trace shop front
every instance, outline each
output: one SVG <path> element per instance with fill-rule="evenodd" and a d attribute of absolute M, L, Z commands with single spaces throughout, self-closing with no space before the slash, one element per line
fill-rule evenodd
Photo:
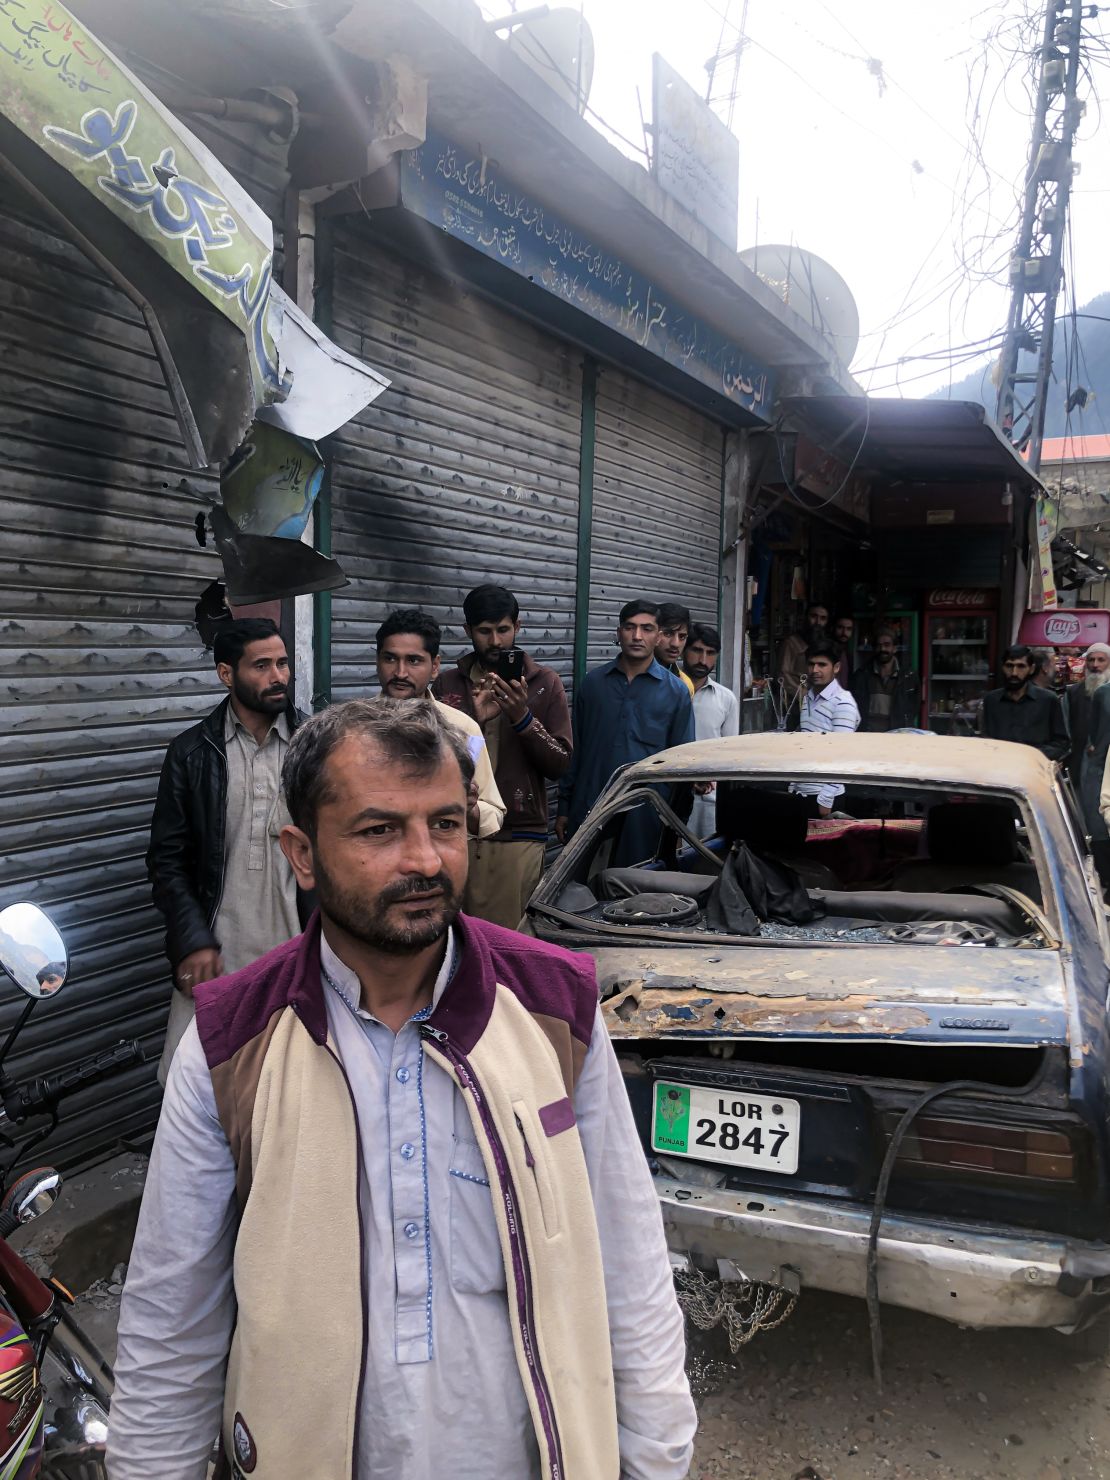
<path fill-rule="evenodd" d="M 857 633 L 869 629 L 867 606 L 874 600 L 876 565 L 869 520 L 870 484 L 866 476 L 856 474 L 838 455 L 823 450 L 804 434 L 793 436 L 770 433 L 759 440 L 765 444 L 761 479 L 753 507 L 748 575 L 748 632 L 752 685 L 761 704 L 744 710 L 748 728 L 772 726 L 792 718 L 797 706 L 796 683 L 782 682 L 782 647 L 791 635 L 803 630 L 808 609 L 816 603 L 828 613 L 830 636 L 839 617 L 853 616 Z M 854 640 L 848 658 L 855 657 Z"/>
<path fill-rule="evenodd" d="M 346 351 L 379 364 L 392 383 L 389 403 L 345 426 L 331 444 L 332 549 L 352 583 L 331 598 L 331 697 L 352 697 L 375 687 L 373 634 L 391 607 L 418 604 L 440 621 L 449 662 L 464 645 L 461 604 L 469 588 L 489 581 L 513 589 L 522 607 L 523 640 L 568 683 L 614 655 L 618 612 L 630 597 L 686 603 L 696 621 L 720 622 L 726 433 L 767 424 L 774 393 L 773 374 L 637 272 L 482 161 L 431 132 L 426 143 L 350 195 L 330 202 L 317 243 L 317 267 L 331 305 L 330 330 Z"/>
<path fill-rule="evenodd" d="M 825 509 L 809 514 L 807 560 L 797 560 L 788 590 L 773 558 L 761 557 L 768 574 L 765 656 L 770 657 L 776 635 L 804 617 L 805 603 L 816 599 L 828 608 L 831 623 L 839 610 L 855 618 L 849 662 L 853 668 L 871 662 L 878 628 L 894 629 L 899 663 L 919 675 L 920 726 L 940 734 L 974 734 L 983 695 L 998 683 L 999 654 L 1014 637 L 1028 595 L 1029 511 L 1041 485 L 989 421 L 983 407 L 970 403 L 835 399 L 797 398 L 787 403 L 787 420 L 846 470 L 837 479 L 830 473 L 837 504 L 849 495 L 863 533 L 846 549 L 815 522 Z M 769 537 L 754 536 L 755 570 L 761 569 L 760 547 Z M 791 519 L 798 540 L 800 508 Z M 785 491 L 791 499 L 800 486 L 796 483 Z M 768 532 L 775 529 L 773 512 L 767 519 Z"/>

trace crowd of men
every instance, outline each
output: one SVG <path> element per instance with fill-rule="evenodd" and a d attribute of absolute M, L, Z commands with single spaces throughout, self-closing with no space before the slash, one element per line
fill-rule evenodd
<path fill-rule="evenodd" d="M 439 623 L 422 609 L 391 611 L 376 633 L 376 673 L 382 695 L 427 706 L 463 739 L 473 762 L 467 818 L 469 862 L 463 907 L 469 915 L 515 929 L 542 874 L 549 837 L 549 786 L 559 787 L 555 835 L 562 844 L 577 830 L 616 768 L 684 742 L 739 733 L 737 696 L 712 678 L 722 646 L 719 633 L 679 603 L 632 599 L 618 613 L 617 656 L 588 673 L 575 695 L 573 717 L 560 675 L 520 645 L 521 613 L 514 593 L 491 584 L 470 591 L 463 602 L 464 629 L 471 647 L 450 667 L 444 664 Z M 279 842 L 289 817 L 280 780 L 288 746 L 306 717 L 292 703 L 289 658 L 277 626 L 263 618 L 224 622 L 214 639 L 215 672 L 227 695 L 208 717 L 173 740 L 163 763 L 147 861 L 156 904 L 164 916 L 175 989 L 161 1071 L 163 1083 L 179 1040 L 192 1018 L 195 986 L 241 969 L 302 930 L 315 901 L 299 886 Z M 630 859 L 651 851 L 651 840 L 636 833 L 652 826 L 647 810 L 629 819 L 621 849 Z M 715 825 L 710 788 L 695 799 L 690 825 L 707 837 Z"/>
<path fill-rule="evenodd" d="M 392 611 L 375 636 L 379 695 L 303 715 L 291 701 L 289 658 L 277 627 L 261 619 L 224 622 L 212 650 L 224 701 L 169 745 L 160 780 L 147 861 L 175 982 L 162 1076 L 166 1090 L 122 1303 L 108 1461 L 111 1480 L 204 1480 L 218 1433 L 222 1474 L 395 1476 L 397 1480 L 435 1480 L 447 1441 L 458 1476 L 623 1475 L 679 1480 L 689 1472 L 696 1418 L 684 1369 L 685 1343 L 655 1192 L 599 1001 L 592 961 L 516 931 L 548 847 L 549 787 L 557 787 L 556 838 L 569 841 L 617 768 L 678 744 L 738 733 L 738 698 L 712 678 L 722 639 L 681 605 L 633 599 L 619 611 L 616 655 L 577 684 L 572 714 L 559 674 L 520 646 L 521 614 L 513 593 L 489 584 L 469 592 L 463 607 L 469 650 L 445 669 L 438 623 L 417 608 Z M 880 630 L 869 663 L 849 671 L 850 626 L 816 606 L 792 662 L 802 668 L 797 723 L 805 731 L 895 730 L 916 719 L 916 677 L 899 666 L 896 632 Z M 1110 647 L 1094 647 L 1083 684 L 1061 701 L 1033 683 L 1033 655 L 1017 647 L 1003 657 L 1004 686 L 984 704 L 983 733 L 1020 739 L 1081 767 L 1110 811 L 1102 778 L 1110 737 Z M 644 807 L 625 817 L 619 845 L 631 862 L 653 850 L 659 825 Z M 713 833 L 713 786 L 703 783 L 691 801 L 691 828 Z M 841 788 L 814 784 L 806 789 L 814 814 L 829 815 Z M 317 1329 L 321 1336 L 299 1351 L 296 1334 Z"/>
<path fill-rule="evenodd" d="M 1013 644 L 1004 651 L 1001 662 L 1002 685 L 984 694 L 977 718 L 980 737 L 1030 745 L 1064 768 L 1074 789 L 1102 885 L 1110 890 L 1110 645 L 1095 642 L 1084 653 L 1084 677 L 1057 693 L 1057 655 L 1054 649 Z M 780 654 L 780 674 L 788 697 L 787 727 L 808 731 L 888 731 L 920 726 L 920 683 L 917 673 L 899 662 L 897 629 L 879 624 L 870 657 L 853 670 L 849 662 L 855 622 L 850 616 L 838 617 L 829 636 L 829 609 L 816 601 L 807 608 L 803 630 L 786 638 Z M 820 815 L 828 815 L 841 789 L 830 785 L 814 790 Z"/>
<path fill-rule="evenodd" d="M 868 660 L 853 670 L 850 655 L 855 634 L 855 618 L 846 614 L 838 615 L 830 626 L 830 609 L 818 601 L 808 605 L 802 630 L 787 637 L 781 649 L 779 668 L 787 702 L 787 728 L 836 728 L 878 733 L 915 726 L 919 723 L 920 683 L 917 672 L 903 665 L 898 655 L 900 635 L 895 627 L 881 623 L 875 630 L 872 652 Z M 831 681 L 836 685 L 824 703 L 831 710 L 835 699 L 839 723 L 818 726 L 804 711 L 816 684 L 818 693 Z M 823 667 L 815 674 L 812 664 L 813 656 L 831 660 L 832 670 L 826 677 Z M 856 722 L 848 724 L 854 710 Z"/>
<path fill-rule="evenodd" d="M 617 656 L 579 684 L 572 719 L 559 675 L 519 647 L 519 606 L 510 591 L 484 585 L 463 603 L 469 651 L 445 671 L 439 626 L 421 610 L 393 611 L 376 633 L 378 694 L 302 715 L 291 702 L 289 660 L 278 629 L 265 620 L 227 621 L 215 637 L 214 657 L 225 700 L 168 747 L 147 856 L 174 974 L 175 1025 L 163 1062 L 165 1092 L 123 1296 L 107 1464 L 113 1480 L 205 1480 L 218 1434 L 221 1475 L 436 1478 L 446 1452 L 457 1476 L 621 1475 L 681 1480 L 689 1471 L 696 1417 L 684 1368 L 685 1339 L 655 1191 L 600 1005 L 593 961 L 512 929 L 544 862 L 550 783 L 559 783 L 559 835 L 569 837 L 616 766 L 712 728 L 737 730 L 737 705 L 710 678 L 721 640 L 682 609 L 633 600 L 620 613 Z"/>

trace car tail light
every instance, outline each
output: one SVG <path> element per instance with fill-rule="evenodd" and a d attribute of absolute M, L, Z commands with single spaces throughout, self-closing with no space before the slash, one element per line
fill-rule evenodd
<path fill-rule="evenodd" d="M 922 1116 L 913 1122 L 900 1148 L 896 1164 L 903 1172 L 926 1168 L 1008 1178 L 1054 1182 L 1074 1181 L 1076 1176 L 1075 1153 L 1070 1138 L 1064 1131 Z M 889 1114 L 883 1117 L 889 1138 L 900 1117 Z"/>

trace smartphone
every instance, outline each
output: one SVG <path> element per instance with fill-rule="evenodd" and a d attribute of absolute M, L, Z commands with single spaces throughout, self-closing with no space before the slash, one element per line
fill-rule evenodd
<path fill-rule="evenodd" d="M 503 681 L 510 683 L 522 679 L 524 666 L 524 654 L 522 650 L 513 648 L 508 650 L 502 650 L 497 653 L 494 670 Z"/>

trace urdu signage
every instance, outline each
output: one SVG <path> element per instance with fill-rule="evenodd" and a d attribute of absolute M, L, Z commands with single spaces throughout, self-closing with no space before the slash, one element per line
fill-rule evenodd
<path fill-rule="evenodd" d="M 247 341 L 256 402 L 262 404 L 283 394 L 271 300 L 272 229 L 268 218 L 215 158 L 58 0 L 0 0 L 0 112 L 139 236 L 210 303 L 241 329 Z"/>
<path fill-rule="evenodd" d="M 659 54 L 653 55 L 652 171 L 660 186 L 734 252 L 737 244 L 739 140 L 698 94 Z"/>
<path fill-rule="evenodd" d="M 773 373 L 742 348 L 682 306 L 668 291 L 502 178 L 494 165 L 429 132 L 425 145 L 400 155 L 401 204 L 423 219 L 510 269 L 764 421 L 770 420 L 775 388 Z"/>

